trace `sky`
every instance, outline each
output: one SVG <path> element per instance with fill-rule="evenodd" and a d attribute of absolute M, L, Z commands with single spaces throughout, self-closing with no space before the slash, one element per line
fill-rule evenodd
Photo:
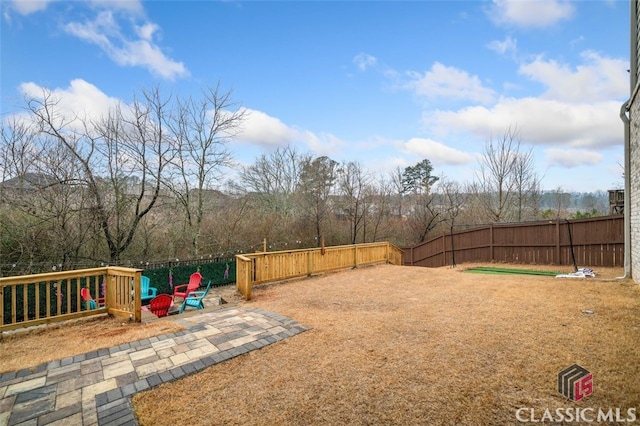
<path fill-rule="evenodd" d="M 620 0 L 366 1 L 269 1 L 1 0 L 0 40 L 0 111 L 3 121 L 24 110 L 24 96 L 38 96 L 45 89 L 63 97 L 62 106 L 70 111 L 102 115 L 117 103 L 129 103 L 143 90 L 158 86 L 162 93 L 197 97 L 202 90 L 219 84 L 247 113 L 241 132 L 230 147 L 238 164 L 251 164 L 261 155 L 286 145 L 316 156 L 325 155 L 339 162 L 355 161 L 370 172 L 385 174 L 427 159 L 433 164 L 433 174 L 464 184 L 477 180 L 480 156 L 489 142 L 498 142 L 509 132 L 516 134 L 522 152 L 531 150 L 543 190 L 594 192 L 623 187 L 624 130 L 619 108 L 629 97 L 629 2 Z"/>

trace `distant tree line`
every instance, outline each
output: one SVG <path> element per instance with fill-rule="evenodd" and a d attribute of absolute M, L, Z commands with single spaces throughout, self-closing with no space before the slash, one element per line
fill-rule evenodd
<path fill-rule="evenodd" d="M 357 162 L 337 162 L 326 156 L 316 156 L 287 145 L 258 156 L 251 165 L 235 166 L 230 146 L 246 120 L 245 111 L 232 97 L 232 93 L 217 86 L 205 90 L 197 97 L 163 96 L 158 88 L 143 91 L 130 105 L 119 104 L 103 117 L 69 116 L 61 108 L 61 99 L 48 90 L 25 100 L 25 113 L 3 120 L 0 147 L 0 261 L 2 275 L 9 273 L 13 264 L 27 265 L 23 272 L 40 272 L 46 264 L 65 269 L 77 263 L 119 262 L 125 259 L 151 260 L 206 256 L 229 256 L 241 251 L 259 251 L 266 240 L 268 250 L 293 249 L 313 246 L 361 243 L 388 240 L 400 246 L 410 246 L 445 230 L 477 224 L 568 217 L 574 200 L 560 189 L 543 193 L 531 150 L 522 149 L 518 132 L 509 128 L 501 138 L 488 140 L 478 163 L 478 171 L 473 182 L 464 184 L 435 173 L 429 159 L 386 173 L 369 170 Z M 608 213 L 600 193 L 584 195 L 584 216 Z"/>

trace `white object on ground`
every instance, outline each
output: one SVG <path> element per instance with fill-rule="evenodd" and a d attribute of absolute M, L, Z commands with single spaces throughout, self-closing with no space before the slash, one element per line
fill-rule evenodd
<path fill-rule="evenodd" d="M 578 278 L 595 277 L 595 273 L 592 269 L 586 268 L 581 268 L 576 271 L 576 272 L 565 274 L 560 274 L 556 275 L 556 278 Z"/>

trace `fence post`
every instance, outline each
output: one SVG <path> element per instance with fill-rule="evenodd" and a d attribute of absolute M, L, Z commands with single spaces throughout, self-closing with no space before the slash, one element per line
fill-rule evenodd
<path fill-rule="evenodd" d="M 313 267 L 312 250 L 308 250 L 307 252 L 308 262 L 308 275 L 309 277 L 312 276 L 313 271 Z"/>
<path fill-rule="evenodd" d="M 134 285 L 135 289 L 134 294 L 134 314 L 133 312 L 135 322 L 141 322 L 141 277 L 143 271 L 139 270 L 135 272 Z"/>
<path fill-rule="evenodd" d="M 240 255 L 236 255 L 236 287 L 242 294 L 246 300 L 251 300 L 251 279 L 252 265 L 254 265 L 254 259 L 248 258 L 244 256 Z"/>
<path fill-rule="evenodd" d="M 237 290 L 241 292 L 244 296 L 243 286 L 243 282 L 246 278 L 245 274 L 244 276 L 245 270 L 245 266 L 243 261 L 236 254 L 236 286 Z"/>
<path fill-rule="evenodd" d="M 245 265 L 245 296 L 246 300 L 250 300 L 251 298 L 252 285 L 251 284 L 251 268 L 248 262 L 243 262 Z"/>

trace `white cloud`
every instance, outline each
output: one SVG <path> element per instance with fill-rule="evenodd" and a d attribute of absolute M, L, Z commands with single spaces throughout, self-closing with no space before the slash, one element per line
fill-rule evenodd
<path fill-rule="evenodd" d="M 188 76 L 189 72 L 182 62 L 177 62 L 169 58 L 164 54 L 159 46 L 154 43 L 152 39 L 154 34 L 158 29 L 157 25 L 149 22 L 134 28 L 139 39 L 127 39 L 120 29 L 111 11 L 104 11 L 99 13 L 95 20 L 84 23 L 76 22 L 69 23 L 64 27 L 68 33 L 88 42 L 99 46 L 113 61 L 122 66 L 141 66 L 146 68 L 156 75 L 169 80 Z"/>
<path fill-rule="evenodd" d="M 374 66 L 377 64 L 377 60 L 374 56 L 364 53 L 360 53 L 354 57 L 353 61 L 356 65 L 361 71 L 365 71 L 369 68 Z"/>
<path fill-rule="evenodd" d="M 16 11 L 19 15 L 27 15 L 45 10 L 47 7 L 53 0 L 10 0 L 9 3 L 12 9 Z"/>
<path fill-rule="evenodd" d="M 307 130 L 303 130 L 288 126 L 278 119 L 260 111 L 247 109 L 245 119 L 243 123 L 241 131 L 237 134 L 237 139 L 261 147 L 282 147 L 290 144 L 301 143 L 317 155 L 329 155 L 338 153 L 345 143 L 335 136 L 327 133 L 317 134 Z"/>
<path fill-rule="evenodd" d="M 398 167 L 405 168 L 410 165 L 409 164 L 406 159 L 399 157 L 393 157 L 393 156 L 386 159 L 384 159 L 384 165 L 386 166 L 386 170 L 389 171 L 393 171 Z"/>
<path fill-rule="evenodd" d="M 135 14 L 139 13 L 143 11 L 142 0 L 88 0 L 88 3 L 93 6 L 107 9 L 124 11 Z"/>
<path fill-rule="evenodd" d="M 405 84 L 405 88 L 412 90 L 418 95 L 431 99 L 466 100 L 467 101 L 485 103 L 492 101 L 495 96 L 493 90 L 484 87 L 478 77 L 470 75 L 465 71 L 436 62 L 431 69 L 423 74 L 416 72 L 412 72 L 408 73 L 410 81 Z"/>
<path fill-rule="evenodd" d="M 109 37 L 119 37 L 120 29 L 112 13 L 110 12 L 101 12 L 93 22 L 85 24 L 74 22 L 65 25 L 65 31 L 79 38 L 99 46 L 104 50 L 109 49 L 111 44 Z"/>
<path fill-rule="evenodd" d="M 538 58 L 531 62 L 520 66 L 519 72 L 524 75 L 547 86 L 547 90 L 542 96 L 543 98 L 571 102 L 582 102 L 607 100 L 617 98 L 621 99 L 628 95 L 628 61 L 604 57 L 593 51 L 582 52 L 583 63 L 574 69 L 565 64 L 560 64 L 553 60 L 545 60 Z"/>
<path fill-rule="evenodd" d="M 139 36 L 142 39 L 148 41 L 152 41 L 154 33 L 159 30 L 159 26 L 153 23 L 147 23 L 139 27 L 138 25 L 136 28 L 136 32 Z"/>
<path fill-rule="evenodd" d="M 620 104 L 628 94 L 627 64 L 621 59 L 609 58 L 592 51 L 582 52 L 582 63 L 572 67 L 553 60 L 536 59 L 520 66 L 519 73 L 531 80 L 541 83 L 544 87 L 541 96 L 518 98 L 501 98 L 492 106 L 473 105 L 457 110 L 443 110 L 424 112 L 422 121 L 436 131 L 447 132 L 455 131 L 468 132 L 482 139 L 500 135 L 510 127 L 518 127 L 524 143 L 581 147 L 621 146 L 623 137 L 619 114 Z"/>
<path fill-rule="evenodd" d="M 92 84 L 80 79 L 76 79 L 71 81 L 68 88 L 61 88 L 49 89 L 38 85 L 32 82 L 22 83 L 19 88 L 20 92 L 26 97 L 38 100 L 44 100 L 44 96 L 49 96 L 51 101 L 55 101 L 55 110 L 57 119 L 66 122 L 68 122 L 76 117 L 89 120 L 96 120 L 107 115 L 111 109 L 121 103 L 118 99 L 110 97 Z M 80 128 L 82 125 L 81 120 L 70 124 L 70 128 Z"/>
<path fill-rule="evenodd" d="M 241 130 L 237 135 L 238 139 L 242 140 L 255 145 L 264 146 L 285 146 L 290 143 L 295 139 L 295 131 L 276 118 L 272 117 L 261 111 L 246 109 L 246 113 Z"/>
<path fill-rule="evenodd" d="M 454 149 L 434 140 L 421 138 L 412 138 L 407 141 L 398 143 L 398 149 L 403 152 L 408 154 L 415 155 L 421 158 L 427 158 L 435 165 L 460 165 L 467 164 L 474 161 L 474 157 L 469 153 Z"/>
<path fill-rule="evenodd" d="M 489 17 L 495 22 L 499 24 L 504 24 L 530 28 L 537 27 L 547 27 L 572 17 L 575 11 L 574 5 L 568 0 L 493 0 L 493 4 L 488 11 Z"/>
<path fill-rule="evenodd" d="M 545 154 L 548 161 L 551 166 L 561 166 L 566 168 L 570 168 L 587 165 L 597 165 L 602 161 L 603 155 L 595 151 L 576 149 L 557 149 L 554 148 L 545 150 Z"/>
<path fill-rule="evenodd" d="M 299 131 L 299 140 L 305 143 L 316 156 L 325 155 L 330 157 L 339 155 L 342 151 L 345 145 L 345 142 L 334 135 L 329 133 L 322 133 L 318 135 L 309 131 Z"/>
<path fill-rule="evenodd" d="M 490 42 L 487 46 L 489 49 L 494 51 L 501 55 L 504 55 L 508 53 L 515 53 L 517 49 L 517 41 L 509 36 L 507 36 L 503 41 L 495 40 Z"/>
<path fill-rule="evenodd" d="M 602 147 L 622 144 L 623 136 L 619 114 L 620 104 L 615 101 L 607 101 L 569 105 L 563 102 L 533 98 L 501 99 L 494 107 L 473 106 L 454 111 L 437 111 L 424 114 L 425 123 L 439 129 L 456 129 L 456 131 L 466 131 L 484 139 L 501 135 L 510 127 L 517 127 L 524 143 L 547 145 L 560 145 L 578 147 Z"/>
<path fill-rule="evenodd" d="M 87 1 L 77 3 L 85 3 L 91 6 L 107 8 L 111 10 L 120 10 L 132 13 L 139 13 L 143 10 L 141 1 L 137 0 L 85 0 Z M 46 10 L 49 5 L 59 0 L 8 0 L 7 2 L 12 10 L 24 16 Z"/>

